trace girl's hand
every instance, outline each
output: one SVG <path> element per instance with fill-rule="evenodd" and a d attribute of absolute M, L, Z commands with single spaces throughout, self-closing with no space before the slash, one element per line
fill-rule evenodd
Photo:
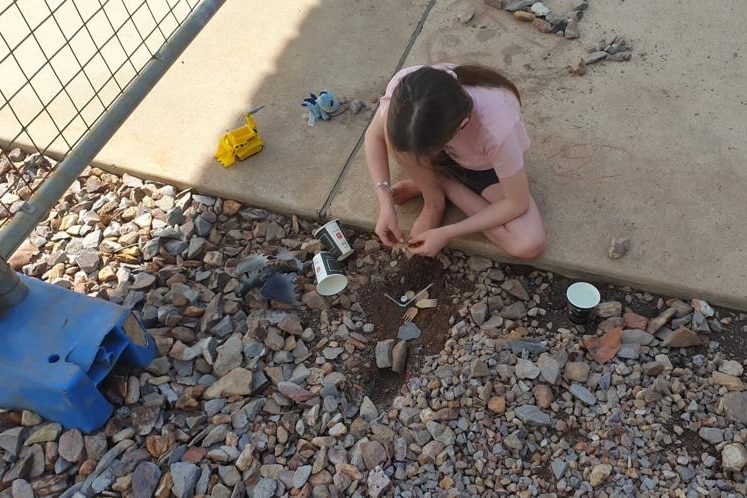
<path fill-rule="evenodd" d="M 398 226 L 398 219 L 395 207 L 391 206 L 389 207 L 383 207 L 380 209 L 375 232 L 387 247 L 392 247 L 396 244 L 405 241 Z"/>
<path fill-rule="evenodd" d="M 425 231 L 411 238 L 409 242 L 408 251 L 414 254 L 424 256 L 433 257 L 449 242 L 450 238 L 444 231 L 443 228 L 436 228 Z"/>

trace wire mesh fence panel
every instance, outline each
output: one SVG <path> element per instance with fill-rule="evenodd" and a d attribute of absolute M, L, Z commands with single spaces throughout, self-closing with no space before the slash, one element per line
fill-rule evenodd
<path fill-rule="evenodd" d="M 146 79 L 145 85 L 153 85 L 166 69 L 157 67 L 158 76 L 143 78 L 150 66 L 162 59 L 174 59 L 223 2 L 216 0 L 26 0 L 0 1 L 0 256 L 8 257 L 8 248 L 17 247 L 21 240 L 8 241 L 8 237 L 19 238 L 25 230 L 8 230 L 16 218 L 30 213 L 29 222 L 41 220 L 57 199 L 40 198 L 39 190 L 55 176 L 59 161 L 64 161 L 113 109 L 114 104 L 141 79 Z M 167 52 L 171 44 L 181 45 Z M 148 89 L 136 94 L 144 96 Z"/>

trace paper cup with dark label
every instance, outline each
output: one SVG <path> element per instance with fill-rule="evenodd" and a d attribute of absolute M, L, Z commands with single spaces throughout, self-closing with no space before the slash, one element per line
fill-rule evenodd
<path fill-rule="evenodd" d="M 333 253 L 339 262 L 346 259 L 353 251 L 343 232 L 337 220 L 333 220 L 320 227 L 313 235 L 324 245 L 325 249 Z"/>
<path fill-rule="evenodd" d="M 586 282 L 577 282 L 568 287 L 566 294 L 569 308 L 568 313 L 570 321 L 576 324 L 584 324 L 588 322 L 595 308 L 599 304 L 601 297 L 597 288 L 591 284 Z"/>
<path fill-rule="evenodd" d="M 339 293 L 347 287 L 348 279 L 339 268 L 335 255 L 330 252 L 322 252 L 314 256 L 313 261 L 314 270 L 317 281 L 317 292 L 323 296 L 330 296 Z"/>

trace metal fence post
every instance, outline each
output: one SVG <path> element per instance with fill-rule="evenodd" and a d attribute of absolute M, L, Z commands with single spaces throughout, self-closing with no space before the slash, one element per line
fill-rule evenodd
<path fill-rule="evenodd" d="M 0 255 L 0 312 L 12 307 L 21 302 L 28 292 L 28 287 L 21 281 L 16 273 Z"/>

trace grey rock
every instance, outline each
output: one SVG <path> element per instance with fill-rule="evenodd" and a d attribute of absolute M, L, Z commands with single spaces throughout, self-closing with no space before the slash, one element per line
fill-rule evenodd
<path fill-rule="evenodd" d="M 626 344 L 621 344 L 620 348 L 616 354 L 617 357 L 623 359 L 630 359 L 634 360 L 639 358 L 640 354 L 641 346 L 636 343 L 630 343 Z"/>
<path fill-rule="evenodd" d="M 515 367 L 515 375 L 519 378 L 524 379 L 528 379 L 532 380 L 537 378 L 540 374 L 540 368 L 533 363 L 532 361 L 523 359 L 519 359 Z"/>
<path fill-rule="evenodd" d="M 406 341 L 409 340 L 413 340 L 418 338 L 422 335 L 422 331 L 420 329 L 415 323 L 411 322 L 406 322 L 399 328 L 398 335 L 398 339 Z"/>
<path fill-rule="evenodd" d="M 551 467 L 556 480 L 560 480 L 564 477 L 566 472 L 568 468 L 568 464 L 565 460 L 559 459 L 554 459 L 551 463 Z"/>
<path fill-rule="evenodd" d="M 588 1 L 586 0 L 573 0 L 572 5 L 573 10 L 586 10 L 588 7 Z"/>
<path fill-rule="evenodd" d="M 577 398 L 586 404 L 592 406 L 596 404 L 597 400 L 596 396 L 592 393 L 585 387 L 577 383 L 573 383 L 569 388 L 569 392 Z"/>
<path fill-rule="evenodd" d="M 608 258 L 613 259 L 619 259 L 623 257 L 629 250 L 631 246 L 631 242 L 629 238 L 612 238 L 609 245 L 607 254 Z M 574 0 L 574 4 L 579 3 L 582 5 L 589 5 L 583 0 Z M 587 7 L 583 7 L 582 9 L 573 9 L 576 10 L 583 10 Z"/>
<path fill-rule="evenodd" d="M 609 54 L 604 51 L 596 51 L 589 54 L 583 59 L 586 65 L 592 64 L 608 58 Z"/>
<path fill-rule="evenodd" d="M 747 464 L 747 450 L 742 443 L 728 443 L 722 450 L 722 466 L 725 471 L 740 472 Z"/>
<path fill-rule="evenodd" d="M 242 336 L 239 334 L 234 334 L 227 339 L 221 346 L 217 347 L 217 356 L 213 368 L 215 375 L 222 376 L 226 374 L 235 368 L 240 367 L 243 359 L 243 351 Z"/>
<path fill-rule="evenodd" d="M 229 429 L 226 425 L 220 424 L 211 429 L 205 437 L 202 443 L 202 447 L 207 448 L 224 441 Z"/>
<path fill-rule="evenodd" d="M 271 498 L 275 495 L 278 485 L 276 479 L 262 478 L 252 487 L 247 487 L 247 498 Z"/>
<path fill-rule="evenodd" d="M 154 238 L 147 241 L 142 249 L 143 258 L 145 261 L 149 261 L 159 254 L 158 253 L 160 245 L 160 238 Z"/>
<path fill-rule="evenodd" d="M 12 484 L 12 498 L 35 498 L 34 489 L 30 483 L 23 479 L 15 479 Z"/>
<path fill-rule="evenodd" d="M 511 3 L 505 7 L 505 10 L 512 13 L 517 11 L 530 9 L 535 2 L 535 0 L 518 0 Z"/>
<path fill-rule="evenodd" d="M 548 353 L 542 353 L 539 358 L 537 364 L 540 370 L 540 374 L 548 383 L 553 384 L 556 382 L 560 372 L 560 363 Z"/>
<path fill-rule="evenodd" d="M 513 353 L 518 355 L 526 351 L 531 354 L 538 354 L 543 353 L 547 351 L 547 347 L 542 344 L 537 340 L 525 339 L 520 340 L 510 340 L 507 344 Z"/>
<path fill-rule="evenodd" d="M 24 440 L 25 435 L 27 431 L 25 427 L 15 427 L 6 430 L 0 434 L 0 448 L 11 455 L 18 456 L 19 453 Z"/>
<path fill-rule="evenodd" d="M 505 291 L 509 294 L 518 299 L 524 301 L 528 301 L 530 297 L 524 286 L 522 284 L 518 279 L 511 279 L 507 280 L 501 284 L 501 289 Z"/>
<path fill-rule="evenodd" d="M 518 419 L 528 426 L 550 427 L 552 423 L 550 416 L 542 411 L 535 405 L 522 405 L 515 409 L 515 413 Z"/>
<path fill-rule="evenodd" d="M 304 465 L 297 468 L 294 474 L 293 479 L 293 486 L 296 488 L 300 488 L 304 486 L 308 480 L 311 474 L 312 470 L 312 465 Z"/>
<path fill-rule="evenodd" d="M 377 367 L 380 369 L 389 368 L 392 366 L 392 352 L 394 345 L 394 339 L 387 339 L 389 340 L 379 341 L 375 348 L 375 354 Z"/>
<path fill-rule="evenodd" d="M 201 470 L 197 465 L 187 462 L 178 462 L 170 465 L 173 481 L 173 489 L 177 498 L 192 498 L 195 493 L 195 487 L 201 475 Z"/>
<path fill-rule="evenodd" d="M 101 493 L 107 489 L 111 486 L 115 479 L 114 471 L 110 468 L 106 468 L 99 474 L 93 480 L 91 484 L 91 488 L 96 494 Z"/>
<path fill-rule="evenodd" d="M 470 368 L 470 377 L 486 377 L 490 375 L 490 370 L 486 363 L 480 359 L 476 359 L 471 362 Z"/>
<path fill-rule="evenodd" d="M 446 446 L 450 446 L 454 444 L 456 439 L 455 433 L 449 426 L 430 420 L 426 424 L 426 428 L 434 440 L 438 441 Z"/>
<path fill-rule="evenodd" d="M 212 223 L 208 220 L 207 220 L 205 216 L 201 214 L 194 219 L 195 230 L 197 234 L 201 237 L 205 237 L 209 235 L 212 228 Z"/>
<path fill-rule="evenodd" d="M 369 397 L 365 396 L 361 404 L 360 409 L 360 417 L 364 420 L 369 423 L 375 419 L 378 415 L 378 411 L 376 407 Z"/>
<path fill-rule="evenodd" d="M 699 430 L 698 434 L 701 438 L 714 445 L 718 444 L 724 441 L 724 430 L 719 428 L 711 427 L 704 427 Z"/>
<path fill-rule="evenodd" d="M 698 333 L 705 333 L 707 334 L 711 332 L 711 330 L 707 320 L 702 314 L 696 311 L 692 316 L 692 330 Z"/>
<path fill-rule="evenodd" d="M 526 307 L 523 302 L 519 301 L 516 302 L 504 307 L 500 312 L 501 316 L 506 319 L 515 320 L 519 320 L 525 318 L 527 315 L 527 311 Z"/>
<path fill-rule="evenodd" d="M 360 100 L 356 99 L 353 99 L 350 103 L 350 108 L 353 113 L 353 114 L 357 114 L 362 110 L 365 108 L 365 104 Z"/>
<path fill-rule="evenodd" d="M 472 319 L 476 325 L 480 325 L 484 323 L 487 315 L 488 309 L 487 303 L 483 302 L 479 302 L 471 306 L 470 311 Z"/>
<path fill-rule="evenodd" d="M 328 360 L 335 360 L 343 353 L 344 349 L 343 347 L 326 347 L 322 352 L 323 356 Z"/>
<path fill-rule="evenodd" d="M 75 261 L 81 270 L 85 272 L 90 274 L 99 269 L 101 262 L 100 256 L 98 250 L 84 249 L 80 254 L 75 257 Z"/>
<path fill-rule="evenodd" d="M 378 467 L 369 473 L 367 480 L 368 493 L 371 498 L 377 498 L 387 491 L 391 484 L 390 480 L 386 473 L 379 467 Z"/>
<path fill-rule="evenodd" d="M 580 34 L 580 29 L 579 22 L 575 19 L 568 19 L 564 34 L 566 39 L 575 39 L 579 38 Z"/>
<path fill-rule="evenodd" d="M 644 346 L 649 345 L 655 338 L 653 335 L 643 330 L 633 329 L 626 329 L 622 331 L 621 340 L 622 344 L 638 344 Z"/>

